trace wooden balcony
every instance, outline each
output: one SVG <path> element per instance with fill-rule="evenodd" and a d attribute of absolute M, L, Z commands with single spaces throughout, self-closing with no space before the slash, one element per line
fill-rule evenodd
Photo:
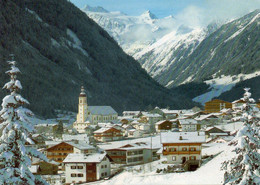
<path fill-rule="evenodd" d="M 186 153 L 186 155 L 199 154 L 197 155 L 201 154 L 201 151 L 168 151 L 164 150 L 163 153 L 163 155 L 185 155 Z"/>

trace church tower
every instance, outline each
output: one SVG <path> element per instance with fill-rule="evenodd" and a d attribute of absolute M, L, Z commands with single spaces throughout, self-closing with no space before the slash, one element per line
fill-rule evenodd
<path fill-rule="evenodd" d="M 87 98 L 84 87 L 82 85 L 81 90 L 81 92 L 79 96 L 78 112 L 77 117 L 77 123 L 82 123 L 86 122 L 86 120 L 88 116 L 88 111 Z"/>

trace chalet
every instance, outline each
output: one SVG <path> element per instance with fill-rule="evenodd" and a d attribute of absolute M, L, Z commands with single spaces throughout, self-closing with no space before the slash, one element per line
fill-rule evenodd
<path fill-rule="evenodd" d="M 50 147 L 45 150 L 46 155 L 49 160 L 51 160 L 55 161 L 59 163 L 62 163 L 65 158 L 66 158 L 68 154 L 73 153 L 92 153 L 96 152 L 97 149 L 94 147 L 84 142 L 78 141 L 54 142 L 54 141 L 52 142 L 47 142 L 47 143 L 49 146 Z"/>
<path fill-rule="evenodd" d="M 179 114 L 179 110 L 175 110 L 163 109 L 158 108 L 160 107 L 155 107 L 155 109 L 151 111 L 150 112 L 150 113 L 154 113 L 159 114 L 164 118 L 162 119 L 168 119 L 166 120 L 173 119 L 177 118 Z"/>
<path fill-rule="evenodd" d="M 199 131 L 201 127 L 200 128 L 200 124 L 196 121 L 198 120 L 192 119 L 178 119 L 179 130 L 183 132 L 192 132 Z"/>
<path fill-rule="evenodd" d="M 76 183 L 91 182 L 105 178 L 110 176 L 111 172 L 111 169 L 110 164 L 111 160 L 107 155 L 106 153 L 96 153 L 94 154 L 88 154 L 90 155 L 82 154 L 69 154 L 63 162 L 65 166 L 65 183 L 67 184 Z"/>
<path fill-rule="evenodd" d="M 74 152 L 74 148 L 72 144 L 72 143 L 63 142 L 59 142 L 59 143 L 46 149 L 46 157 L 50 160 L 57 161 L 55 162 L 62 163 L 63 161 L 67 156 L 69 154 Z"/>
<path fill-rule="evenodd" d="M 191 170 L 201 165 L 201 155 L 202 145 L 205 141 L 205 137 L 204 133 L 200 132 L 188 132 L 184 133 L 172 132 L 168 132 L 166 133 L 162 133 L 162 142 L 163 148 L 162 153 L 162 157 L 166 157 L 168 163 L 177 164 L 185 164 L 188 170 Z"/>
<path fill-rule="evenodd" d="M 217 99 L 213 99 L 215 100 L 212 100 L 208 102 L 205 103 L 205 112 L 208 113 L 219 112 L 223 109 L 228 108 L 232 108 L 232 103 L 225 101 Z"/>
<path fill-rule="evenodd" d="M 205 131 L 206 138 L 217 136 L 227 136 L 228 134 L 228 133 L 216 127 L 208 127 Z"/>
<path fill-rule="evenodd" d="M 144 132 L 145 131 L 135 129 L 131 129 L 127 131 L 127 137 L 132 138 L 139 138 L 143 136 Z"/>
<path fill-rule="evenodd" d="M 240 110 L 243 105 L 245 102 L 244 100 L 240 99 L 238 100 L 236 100 L 232 102 L 232 109 L 235 110 Z"/>
<path fill-rule="evenodd" d="M 129 165 L 134 165 L 141 164 L 153 161 L 158 159 L 157 156 L 156 152 L 160 149 L 158 148 L 151 148 L 147 143 L 141 142 L 136 142 L 138 143 L 129 144 L 116 148 L 106 149 L 107 154 L 112 158 L 115 163 Z"/>
<path fill-rule="evenodd" d="M 55 162 L 56 161 L 51 161 L 47 162 L 38 160 L 34 160 L 33 162 L 32 160 L 32 164 L 30 168 L 31 172 L 36 175 L 57 175 L 58 173 L 58 169 L 59 163 Z"/>
<path fill-rule="evenodd" d="M 167 120 L 162 120 L 164 121 L 160 121 L 155 124 L 156 133 L 157 132 L 163 132 L 171 130 L 173 126 L 172 127 L 172 122 Z"/>
<path fill-rule="evenodd" d="M 195 119 L 199 124 L 204 125 L 213 125 L 217 124 L 220 120 L 219 117 L 221 113 L 209 113 L 211 114 L 201 115 L 195 118 Z"/>
<path fill-rule="evenodd" d="M 102 128 L 94 132 L 94 139 L 101 142 L 114 141 L 123 139 L 123 132 L 120 130 L 113 127 L 105 128 L 107 127 L 103 128 Z"/>

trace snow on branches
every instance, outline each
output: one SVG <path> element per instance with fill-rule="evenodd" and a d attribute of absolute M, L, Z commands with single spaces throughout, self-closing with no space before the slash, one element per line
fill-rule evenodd
<path fill-rule="evenodd" d="M 13 61 L 8 62 L 11 66 L 11 70 L 6 72 L 10 77 L 10 81 L 5 84 L 3 88 L 9 90 L 10 94 L 3 98 L 2 106 L 2 110 L 0 112 L 0 118 L 1 122 L 0 126 L 0 130 L 2 130 L 0 140 L 0 165 L 4 167 L 0 169 L 0 184 L 11 184 L 9 185 L 18 184 L 26 184 L 30 185 L 41 184 L 48 184 L 39 178 L 34 176 L 29 169 L 31 165 L 31 158 L 34 157 L 38 158 L 44 161 L 47 161 L 47 157 L 35 149 L 31 147 L 26 146 L 25 143 L 33 144 L 33 142 L 29 135 L 33 130 L 33 126 L 30 124 L 29 117 L 33 116 L 33 113 L 29 110 L 21 106 L 25 104 L 29 104 L 29 102 L 25 99 L 17 92 L 23 88 L 19 80 L 17 80 L 17 75 L 20 74 L 20 70 L 15 66 L 17 62 Z"/>
<path fill-rule="evenodd" d="M 244 122 L 244 123 L 241 129 L 237 133 L 236 137 L 229 143 L 230 149 L 230 153 L 231 159 L 222 163 L 222 170 L 225 170 L 224 179 L 224 184 L 235 185 L 235 184 L 244 185 L 254 185 L 260 184 L 260 134 L 259 123 L 260 119 L 256 115 L 257 111 L 259 114 L 259 110 L 251 103 L 255 102 L 253 98 L 251 98 L 251 93 L 249 92 L 250 88 L 245 88 L 245 92 L 243 98 L 240 99 L 245 102 L 242 107 L 242 115 L 239 119 Z"/>

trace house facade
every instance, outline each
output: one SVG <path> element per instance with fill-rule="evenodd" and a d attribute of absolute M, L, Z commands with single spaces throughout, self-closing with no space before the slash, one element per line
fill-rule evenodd
<path fill-rule="evenodd" d="M 156 133 L 157 132 L 161 132 L 170 131 L 172 129 L 172 125 L 173 125 L 171 121 L 165 120 L 161 121 L 160 121 L 155 124 Z"/>
<path fill-rule="evenodd" d="M 156 152 L 160 149 L 158 148 L 150 148 L 147 144 L 142 142 L 137 142 L 139 143 L 128 144 L 117 148 L 107 149 L 106 150 L 107 153 L 113 161 L 115 163 L 129 165 L 133 165 L 142 164 L 153 161 L 158 159 L 157 156 Z"/>
<path fill-rule="evenodd" d="M 178 118 L 177 123 L 179 127 L 179 130 L 183 132 L 192 132 L 199 131 L 200 129 L 200 124 L 196 121 L 198 120 L 192 119 L 179 119 Z"/>
<path fill-rule="evenodd" d="M 175 164 L 180 164 L 189 163 L 189 161 L 192 165 L 196 165 L 199 166 L 201 161 L 201 157 L 202 145 L 205 141 L 205 137 L 204 133 L 200 132 L 193 132 L 181 133 L 174 132 L 170 133 L 162 133 L 162 143 L 163 147 L 162 154 L 163 157 L 166 157 L 168 163 Z"/>
<path fill-rule="evenodd" d="M 232 108 L 232 103 L 225 101 L 217 99 L 213 99 L 215 100 L 212 100 L 208 102 L 205 103 L 205 112 L 208 113 L 219 112 L 223 109 L 227 109 Z"/>
<path fill-rule="evenodd" d="M 66 142 L 61 142 L 57 144 L 46 149 L 46 157 L 50 160 L 52 160 L 58 162 L 58 163 L 62 163 L 63 161 L 67 156 L 69 154 L 74 152 L 74 148 L 73 145 Z"/>
<path fill-rule="evenodd" d="M 108 156 L 104 153 L 97 153 L 88 155 L 82 154 L 69 154 L 63 162 L 65 166 L 65 170 L 66 184 L 76 183 L 91 182 L 105 178 L 110 176 L 111 174 L 110 160 Z"/>
<path fill-rule="evenodd" d="M 98 141 L 103 142 L 114 141 L 123 139 L 123 131 L 115 128 L 113 127 L 109 127 L 111 128 L 104 127 L 106 128 L 102 128 L 94 132 L 94 139 Z"/>
<path fill-rule="evenodd" d="M 87 101 L 87 96 L 85 92 L 84 87 L 81 87 L 81 92 L 79 96 L 78 113 L 76 122 L 73 123 L 73 128 L 75 128 L 79 133 L 83 133 L 85 132 L 85 128 L 89 125 L 97 125 L 97 123 L 102 122 L 102 123 L 107 122 L 107 123 L 110 122 L 117 121 L 118 115 L 116 111 L 110 106 L 88 106 Z"/>

